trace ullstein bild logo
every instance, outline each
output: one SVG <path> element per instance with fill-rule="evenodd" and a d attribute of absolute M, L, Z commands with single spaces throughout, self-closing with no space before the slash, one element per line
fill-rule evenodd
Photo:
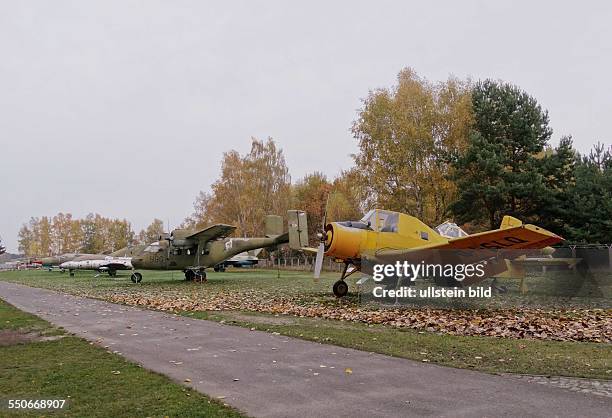
<path fill-rule="evenodd" d="M 426 278 L 444 277 L 445 278 L 453 278 L 458 281 L 462 281 L 466 278 L 476 277 L 480 278 L 485 275 L 484 267 L 484 263 L 472 264 L 427 264 L 424 262 L 417 264 L 413 264 L 406 261 L 396 261 L 395 264 L 375 264 L 373 267 L 373 280 L 379 282 L 387 278 L 406 278 L 411 281 L 415 281 L 417 277 Z"/>

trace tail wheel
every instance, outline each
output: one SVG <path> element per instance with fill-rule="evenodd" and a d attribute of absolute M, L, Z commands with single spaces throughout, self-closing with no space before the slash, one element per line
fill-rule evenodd
<path fill-rule="evenodd" d="M 339 298 L 346 296 L 348 292 L 348 286 L 346 282 L 342 280 L 337 280 L 339 281 L 335 282 L 332 289 L 335 296 Z"/>
<path fill-rule="evenodd" d="M 132 274 L 130 278 L 133 283 L 139 283 L 142 281 L 142 277 L 141 273 L 136 272 Z"/>

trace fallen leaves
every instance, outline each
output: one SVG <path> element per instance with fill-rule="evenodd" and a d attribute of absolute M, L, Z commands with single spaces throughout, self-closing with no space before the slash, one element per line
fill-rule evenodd
<path fill-rule="evenodd" d="M 533 308 L 520 310 L 512 308 L 489 310 L 452 310 L 425 308 L 416 309 L 404 308 L 374 309 L 347 305 L 335 307 L 320 305 L 302 306 L 282 298 L 274 303 L 254 297 L 238 297 L 234 294 L 219 293 L 206 301 L 195 301 L 172 294 L 159 294 L 154 297 L 146 297 L 136 294 L 114 294 L 109 297 L 110 301 L 134 305 L 141 305 L 161 310 L 178 311 L 192 310 L 203 311 L 238 310 L 307 317 L 316 317 L 357 322 L 388 325 L 396 327 L 447 333 L 455 335 L 473 335 L 567 341 L 612 342 L 612 312 L 600 309 L 546 310 Z"/>
<path fill-rule="evenodd" d="M 298 294 L 275 293 L 260 289 L 246 288 L 238 292 L 222 289 L 188 293 L 179 289 L 140 289 L 130 288 L 92 295 L 79 291 L 82 296 L 91 296 L 122 304 L 142 306 L 165 311 L 246 311 L 307 318 L 318 318 L 347 321 L 412 329 L 422 332 L 431 332 L 471 336 L 487 336 L 520 339 L 532 339 L 566 341 L 578 341 L 608 343 L 612 342 L 612 309 L 501 308 L 489 309 L 454 309 L 398 307 L 384 308 L 369 307 L 343 300 L 332 300 L 324 302 Z"/>

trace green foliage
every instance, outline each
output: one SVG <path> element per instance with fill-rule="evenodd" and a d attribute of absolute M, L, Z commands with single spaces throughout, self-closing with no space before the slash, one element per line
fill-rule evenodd
<path fill-rule="evenodd" d="M 575 168 L 575 183 L 567 191 L 565 198 L 565 204 L 561 204 L 565 217 L 565 239 L 576 242 L 599 243 L 612 244 L 612 146 L 606 151 L 603 145 L 598 143 L 593 149 L 589 156 L 578 159 Z"/>
<path fill-rule="evenodd" d="M 457 156 L 454 162 L 455 172 L 453 176 L 459 190 L 458 198 L 451 206 L 451 210 L 461 222 L 488 220 L 491 228 L 497 227 L 503 215 L 511 215 L 527 220 L 533 219 L 537 208 L 533 200 L 545 190 L 545 182 L 540 169 L 544 148 L 552 133 L 548 125 L 548 116 L 535 99 L 514 85 L 486 80 L 475 85 L 472 91 L 472 101 L 474 121 L 466 152 Z"/>

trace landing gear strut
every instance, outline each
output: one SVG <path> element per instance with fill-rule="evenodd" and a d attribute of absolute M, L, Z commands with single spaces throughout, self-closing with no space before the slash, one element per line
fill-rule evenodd
<path fill-rule="evenodd" d="M 133 283 L 140 283 L 142 280 L 142 274 L 138 272 L 136 272 L 132 274 L 130 278 Z"/>
<path fill-rule="evenodd" d="M 188 281 L 194 281 L 205 282 L 207 281 L 205 269 L 201 268 L 195 271 L 190 269 L 189 270 L 185 270 L 185 280 Z"/>
<path fill-rule="evenodd" d="M 349 263 L 345 263 L 345 265 L 340 279 L 333 284 L 332 290 L 335 296 L 339 298 L 346 296 L 348 292 L 348 285 L 345 281 L 346 278 L 354 272 L 358 270 L 356 269 L 347 274 Z"/>

